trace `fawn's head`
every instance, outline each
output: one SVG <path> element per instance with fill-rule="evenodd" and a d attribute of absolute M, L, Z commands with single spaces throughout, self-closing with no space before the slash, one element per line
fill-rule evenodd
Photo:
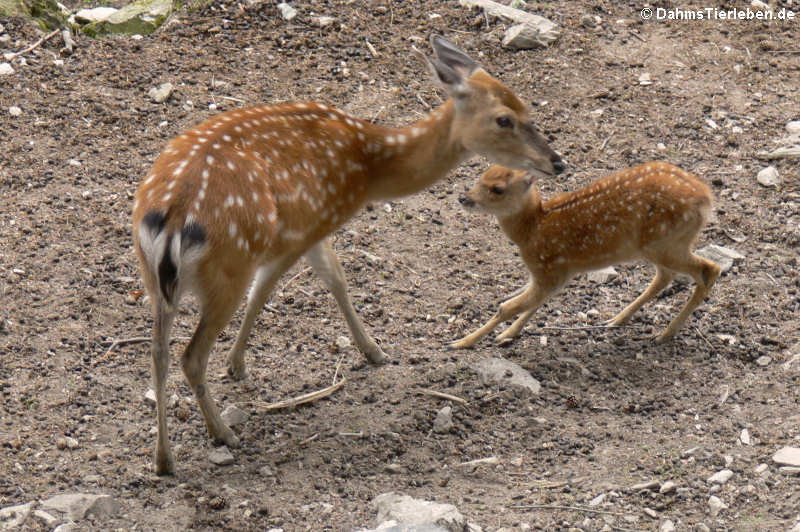
<path fill-rule="evenodd" d="M 551 176 L 563 172 L 566 166 L 559 154 L 554 151 L 534 125 L 527 108 L 512 91 L 486 72 L 464 52 L 448 41 L 435 35 L 431 40 L 437 59 L 428 59 L 431 70 L 454 101 L 455 115 L 453 126 L 454 135 L 468 151 L 487 157 L 492 161 L 509 167 L 528 171 L 539 177 Z"/>
<path fill-rule="evenodd" d="M 537 194 L 532 176 L 526 172 L 495 165 L 486 170 L 471 189 L 459 198 L 459 202 L 467 209 L 479 209 L 501 218 L 516 214 L 532 201 L 530 195 L 532 193 Z"/>

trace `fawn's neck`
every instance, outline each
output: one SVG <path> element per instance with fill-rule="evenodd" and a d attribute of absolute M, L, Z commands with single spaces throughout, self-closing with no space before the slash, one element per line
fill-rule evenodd
<path fill-rule="evenodd" d="M 426 188 L 442 178 L 469 155 L 469 151 L 458 141 L 453 130 L 453 124 L 455 111 L 453 101 L 448 100 L 425 119 L 406 127 L 395 128 L 379 126 L 373 126 L 365 131 L 367 135 L 366 152 L 370 179 L 366 200 L 387 199 L 410 195 Z"/>
<path fill-rule="evenodd" d="M 498 216 L 498 221 L 501 228 L 511 241 L 520 246 L 527 241 L 531 234 L 536 232 L 544 215 L 540 196 L 533 185 L 527 194 L 521 209 L 505 216 Z"/>

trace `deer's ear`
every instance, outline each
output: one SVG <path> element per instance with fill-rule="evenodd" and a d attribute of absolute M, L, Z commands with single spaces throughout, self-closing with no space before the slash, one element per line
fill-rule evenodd
<path fill-rule="evenodd" d="M 439 61 L 450 68 L 454 70 L 463 78 L 468 78 L 481 67 L 466 53 L 451 42 L 438 35 L 431 36 L 431 45 Z"/>

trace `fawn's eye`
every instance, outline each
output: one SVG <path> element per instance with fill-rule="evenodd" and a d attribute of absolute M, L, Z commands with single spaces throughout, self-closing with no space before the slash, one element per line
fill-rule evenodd
<path fill-rule="evenodd" d="M 496 118 L 496 122 L 499 127 L 504 128 L 512 128 L 514 124 L 513 119 L 507 115 L 503 115 L 505 116 L 500 116 Z"/>
<path fill-rule="evenodd" d="M 503 194 L 505 190 L 503 186 L 498 185 L 494 185 L 490 187 L 490 192 L 493 194 L 497 195 L 501 195 Z"/>

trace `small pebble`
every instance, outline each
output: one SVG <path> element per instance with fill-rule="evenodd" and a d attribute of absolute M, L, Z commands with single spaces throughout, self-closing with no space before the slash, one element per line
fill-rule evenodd
<path fill-rule="evenodd" d="M 22 115 L 22 109 L 16 106 L 10 106 L 8 110 L 9 114 L 14 117 L 18 117 Z"/>

